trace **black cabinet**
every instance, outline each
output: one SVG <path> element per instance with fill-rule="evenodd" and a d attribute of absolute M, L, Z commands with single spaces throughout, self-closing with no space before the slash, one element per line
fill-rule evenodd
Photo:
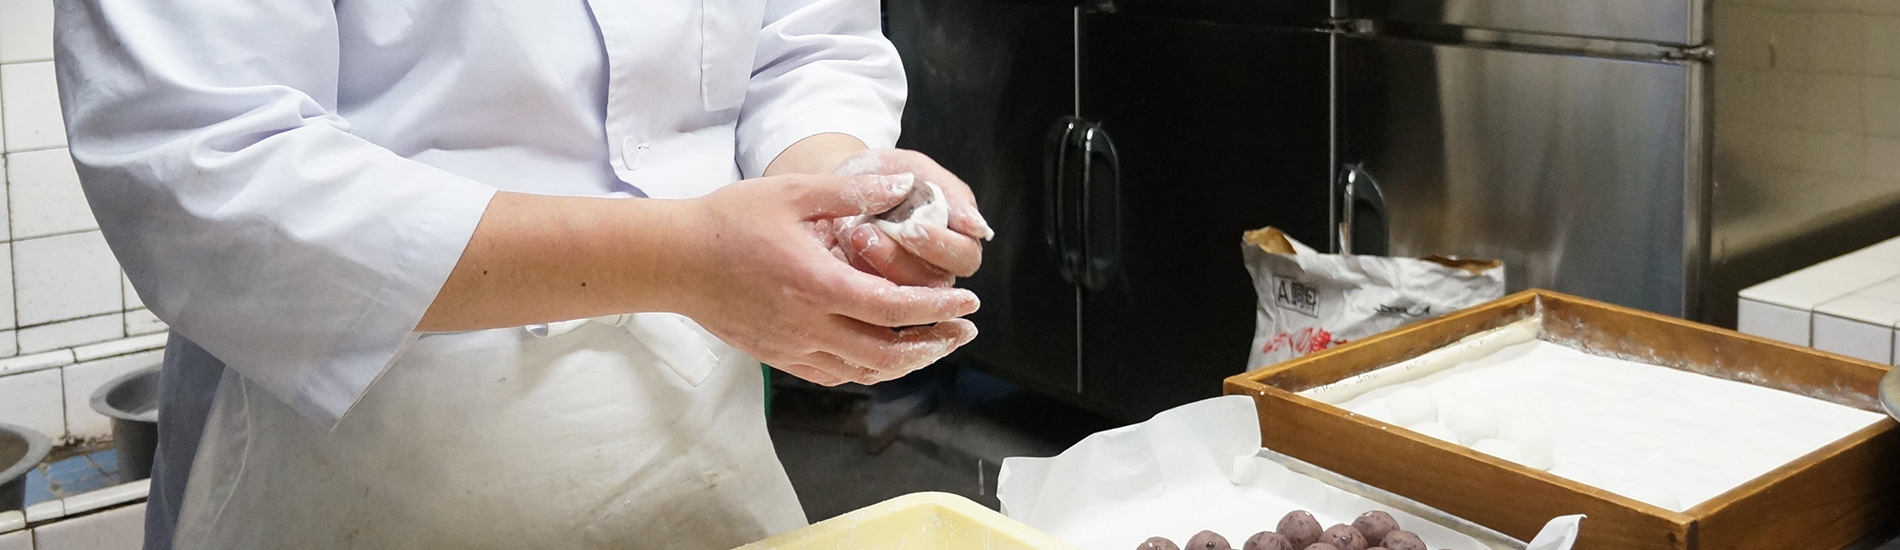
<path fill-rule="evenodd" d="M 1326 249 L 1330 219 L 1330 34 L 1312 26 L 1205 22 L 1169 9 L 1202 4 L 1128 3 L 1119 10 L 1023 0 L 886 0 L 887 32 L 904 56 L 911 95 L 901 145 L 927 153 L 971 183 L 998 237 L 986 247 L 984 269 L 964 284 L 982 296 L 984 308 L 973 317 L 983 334 L 955 358 L 1020 383 L 1132 421 L 1185 402 L 1220 394 L 1220 379 L 1243 371 L 1254 324 L 1254 295 L 1239 251 L 1242 231 L 1272 224 L 1315 246 Z"/>
<path fill-rule="evenodd" d="M 1241 259 L 1241 233 L 1270 224 L 1313 246 L 1326 247 L 1329 219 L 1329 34 L 1312 31 L 1210 23 L 1168 18 L 1090 13 L 1082 15 L 1080 118 L 1095 124 L 1112 141 L 1119 173 L 1116 204 L 1088 204 L 1090 213 L 1114 210 L 1119 236 L 1112 274 L 1085 285 L 1082 304 L 1084 394 L 1128 416 L 1142 417 L 1178 404 L 1219 394 L 1221 379 L 1244 371 L 1255 320 L 1255 295 Z"/>

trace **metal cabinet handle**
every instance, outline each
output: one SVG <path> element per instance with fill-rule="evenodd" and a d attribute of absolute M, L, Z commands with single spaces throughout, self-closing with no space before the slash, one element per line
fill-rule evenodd
<path fill-rule="evenodd" d="M 1103 290 L 1111 284 L 1119 270 L 1121 243 L 1119 160 L 1115 147 L 1107 132 L 1091 122 L 1083 130 L 1079 139 L 1082 150 L 1082 211 L 1081 215 L 1084 256 L 1082 285 L 1085 290 Z"/>
<path fill-rule="evenodd" d="M 1074 144 L 1087 122 L 1075 117 L 1063 117 L 1052 126 L 1045 140 L 1045 153 L 1043 237 L 1045 247 L 1062 280 L 1069 284 L 1075 284 L 1081 261 L 1080 239 L 1073 239 L 1074 216 L 1078 210 L 1072 197 L 1077 186 L 1072 183 L 1075 174 L 1070 165 L 1079 162 L 1079 150 Z"/>
<path fill-rule="evenodd" d="M 1339 186 L 1341 198 L 1337 229 L 1338 249 L 1342 254 L 1388 255 L 1390 251 L 1389 218 L 1383 193 L 1375 178 L 1360 163 L 1352 163 L 1341 166 Z M 1361 209 L 1363 205 L 1365 213 L 1371 216 L 1362 216 Z"/>

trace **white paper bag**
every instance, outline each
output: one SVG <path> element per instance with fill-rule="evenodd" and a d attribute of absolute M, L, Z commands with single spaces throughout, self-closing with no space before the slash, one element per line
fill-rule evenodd
<path fill-rule="evenodd" d="M 1501 261 L 1444 258 L 1436 256 L 1422 259 L 1358 255 L 1322 254 L 1294 240 L 1276 228 L 1269 227 L 1245 233 L 1242 252 L 1257 293 L 1257 327 L 1247 366 L 1251 370 L 1353 341 L 1418 320 L 1499 298 L 1504 294 L 1504 268 Z"/>

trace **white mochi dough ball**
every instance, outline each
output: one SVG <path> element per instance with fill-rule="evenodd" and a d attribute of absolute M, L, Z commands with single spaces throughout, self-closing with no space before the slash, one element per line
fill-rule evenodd
<path fill-rule="evenodd" d="M 1498 421 L 1489 407 L 1473 403 L 1460 403 L 1450 407 L 1441 418 L 1442 423 L 1458 435 L 1458 441 L 1470 445 L 1482 440 L 1494 438 L 1497 434 Z"/>
<path fill-rule="evenodd" d="M 1411 431 L 1455 444 L 1459 443 L 1457 436 L 1452 430 L 1437 422 L 1428 421 L 1408 426 Z"/>
<path fill-rule="evenodd" d="M 913 186 L 912 191 L 905 201 L 890 211 L 877 216 L 876 224 L 887 233 L 895 236 L 904 235 L 909 225 L 930 226 L 938 228 L 947 228 L 949 207 L 940 188 L 936 184 L 924 181 L 922 185 Z"/>
<path fill-rule="evenodd" d="M 1500 439 L 1493 438 L 1478 441 L 1471 445 L 1470 449 L 1512 462 L 1521 464 L 1525 463 L 1524 453 L 1514 444 Z"/>
<path fill-rule="evenodd" d="M 1524 464 L 1533 468 L 1546 471 L 1554 466 L 1554 439 L 1551 431 L 1545 424 L 1524 418 L 1509 418 L 1499 422 L 1498 434 L 1497 438 L 1514 444 L 1522 451 L 1525 458 Z"/>
<path fill-rule="evenodd" d="M 1408 386 L 1396 390 L 1385 399 L 1387 409 L 1395 424 L 1406 426 L 1438 420 L 1438 408 L 1436 398 L 1423 389 Z"/>

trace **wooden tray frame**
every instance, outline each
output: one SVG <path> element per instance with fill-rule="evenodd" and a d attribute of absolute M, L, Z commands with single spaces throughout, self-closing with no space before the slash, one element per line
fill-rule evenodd
<path fill-rule="evenodd" d="M 1683 512 L 1678 513 L 1402 429 L 1294 393 L 1413 358 L 1473 334 L 1543 313 L 1542 335 L 1597 354 L 1638 358 L 1647 362 L 1801 394 L 1880 413 L 1877 387 L 1889 367 L 1673 318 L 1543 290 L 1531 290 L 1225 380 L 1225 394 L 1254 396 L 1260 417 L 1264 446 L 1524 540 L 1532 538 L 1547 520 L 1560 515 L 1586 513 L 1577 550 L 1840 549 L 1867 535 L 1891 532 L 1900 514 L 1900 435 L 1892 418 L 1865 428 Z"/>

